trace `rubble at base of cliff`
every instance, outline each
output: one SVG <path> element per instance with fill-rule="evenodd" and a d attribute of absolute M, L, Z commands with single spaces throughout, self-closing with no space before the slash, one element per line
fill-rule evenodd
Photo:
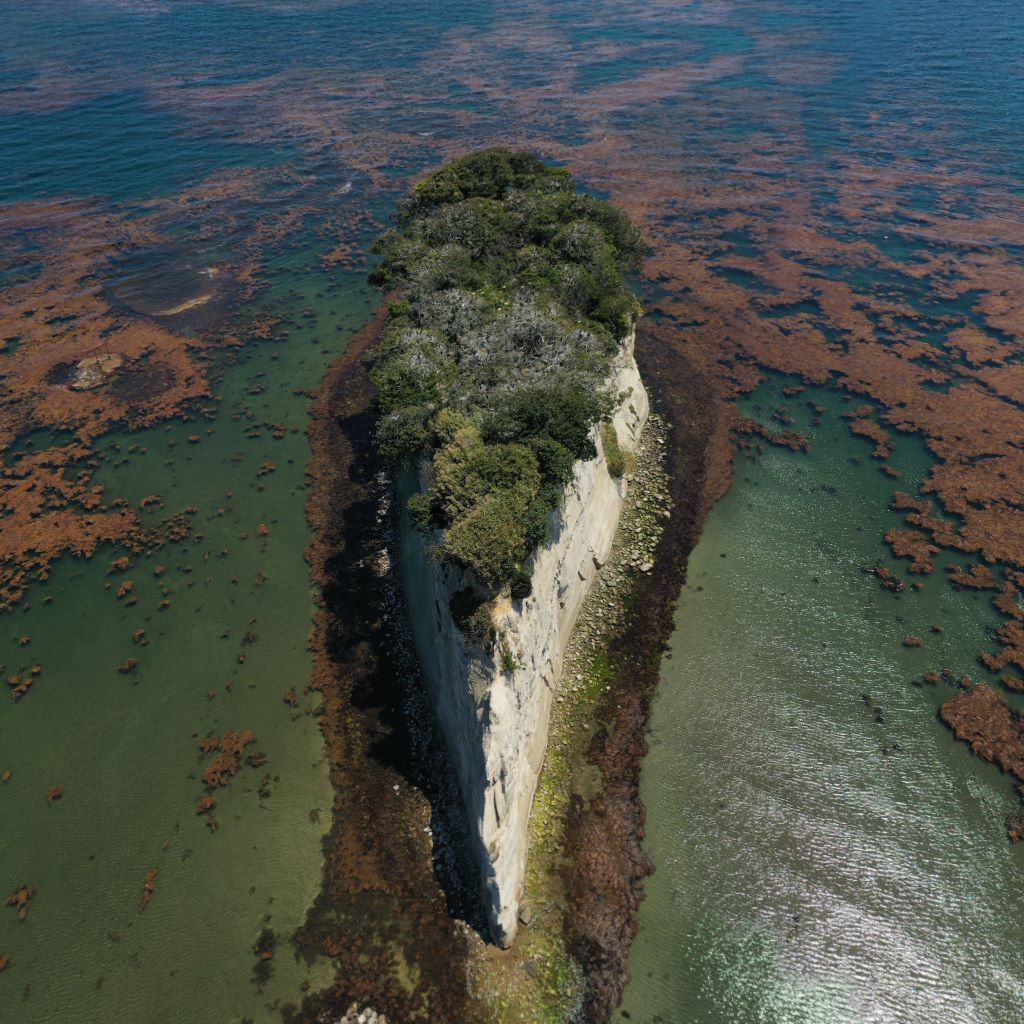
<path fill-rule="evenodd" d="M 674 507 L 668 475 L 668 425 L 662 417 L 652 412 L 644 425 L 611 550 L 603 560 L 594 560 L 597 571 L 566 646 L 552 704 L 546 758 L 531 816 L 526 890 L 520 916 L 520 936 L 512 950 L 487 960 L 483 969 L 488 987 L 501 999 L 520 1006 L 524 990 L 546 1011 L 563 1014 L 558 1019 L 586 1019 L 604 1024 L 617 1003 L 625 977 L 625 951 L 635 931 L 635 922 L 618 914 L 623 902 L 619 889 L 606 890 L 608 879 L 623 877 L 635 913 L 635 880 L 649 871 L 646 860 L 627 865 L 617 844 L 590 843 L 584 864 L 579 860 L 570 868 L 565 856 L 571 856 L 567 828 L 592 802 L 611 808 L 603 793 L 607 781 L 594 757 L 593 742 L 615 716 L 605 703 L 615 704 L 620 683 L 609 671 L 607 657 L 610 646 L 627 629 L 637 590 L 653 578 L 657 549 Z M 598 945 L 590 944 L 614 981 L 611 994 L 607 981 L 600 981 L 601 997 L 594 1001 L 591 964 L 582 964 L 577 942 L 579 915 L 595 920 L 590 899 L 605 907 L 616 921 L 618 949 L 597 926 Z M 604 816 L 602 828 L 620 828 L 610 808 Z M 565 892 L 567 881 L 577 894 Z"/>
<path fill-rule="evenodd" d="M 566 692 L 581 689 L 579 674 L 585 672 L 591 655 L 606 644 L 608 637 L 624 616 L 623 596 L 639 574 L 648 575 L 653 571 L 655 562 L 654 552 L 662 533 L 664 520 L 671 512 L 664 453 L 668 426 L 658 415 L 650 414 L 639 447 L 635 454 L 636 464 L 632 474 L 626 478 L 629 486 L 612 549 L 607 559 L 600 565 L 595 584 L 583 605 L 564 659 L 560 693 L 556 700 L 559 705 L 567 699 Z"/>
<path fill-rule="evenodd" d="M 328 1015 L 324 1015 L 319 1018 L 319 1024 L 388 1024 L 387 1016 L 368 1007 L 360 1009 L 357 1003 L 353 1003 L 348 1009 L 345 1014 L 338 1018 Z"/>

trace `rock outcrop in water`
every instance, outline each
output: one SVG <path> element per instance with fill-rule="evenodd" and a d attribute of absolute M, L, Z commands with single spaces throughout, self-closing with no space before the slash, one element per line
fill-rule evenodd
<path fill-rule="evenodd" d="M 645 246 L 624 214 L 578 189 L 567 173 L 525 153 L 488 150 L 453 161 L 418 184 L 395 212 L 396 228 L 382 235 L 374 249 L 382 256 L 370 279 L 390 290 L 388 327 L 375 353 L 371 377 L 377 390 L 379 450 L 404 478 L 405 506 L 415 526 L 405 528 L 404 574 L 418 652 L 466 806 L 491 930 L 496 941 L 507 946 L 514 936 L 526 857 L 526 826 L 544 752 L 551 697 L 569 634 L 596 568 L 611 548 L 633 452 L 648 412 L 647 396 L 632 358 L 638 307 L 625 276 L 638 268 Z"/>
<path fill-rule="evenodd" d="M 430 557 L 437 538 L 412 529 L 403 538 L 403 572 L 414 636 L 424 676 L 452 756 L 474 838 L 484 902 L 494 940 L 508 946 L 516 933 L 527 854 L 527 823 L 546 748 L 550 707 L 557 687 L 564 651 L 581 605 L 613 542 L 627 483 L 611 473 L 605 451 L 600 446 L 594 459 L 577 462 L 559 509 L 551 514 L 550 541 L 532 555 L 532 593 L 522 600 L 500 599 L 493 611 L 494 641 L 482 647 L 466 639 L 452 618 L 451 602 L 468 583 L 464 569 Z M 609 388 L 622 398 L 611 419 L 622 451 L 635 451 L 648 413 L 648 398 L 633 357 L 634 332 L 629 333 L 615 362 Z"/>

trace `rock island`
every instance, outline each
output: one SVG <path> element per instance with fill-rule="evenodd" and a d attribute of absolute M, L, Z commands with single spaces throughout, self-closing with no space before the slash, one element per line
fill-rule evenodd
<path fill-rule="evenodd" d="M 453 763 L 469 822 L 492 939 L 507 947 L 515 937 L 527 855 L 527 825 L 546 746 L 549 717 L 565 649 L 583 600 L 612 545 L 636 448 L 648 414 L 648 398 L 632 355 L 639 304 L 625 281 L 644 251 L 638 232 L 618 209 L 579 191 L 568 173 L 527 154 L 491 149 L 452 162 L 417 185 L 396 213 L 396 227 L 379 238 L 373 281 L 390 292 L 388 326 L 373 359 L 371 375 L 378 392 L 380 449 L 394 467 L 405 518 L 401 546 L 402 577 L 418 659 Z"/>

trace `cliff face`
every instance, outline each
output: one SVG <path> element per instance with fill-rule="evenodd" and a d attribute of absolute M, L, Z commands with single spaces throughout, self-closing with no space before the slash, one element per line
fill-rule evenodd
<path fill-rule="evenodd" d="M 467 582 L 460 567 L 436 563 L 427 552 L 432 539 L 411 528 L 402 530 L 402 572 L 411 624 L 423 673 L 454 763 L 476 846 L 475 855 L 480 867 L 483 898 L 494 940 L 507 947 L 515 937 L 526 864 L 528 819 L 546 747 L 550 706 L 559 680 L 565 646 L 596 571 L 612 547 L 627 483 L 611 477 L 595 426 L 592 430 L 598 457 L 576 463 L 573 480 L 566 487 L 561 508 L 552 514 L 550 542 L 533 555 L 532 592 L 528 599 L 501 602 L 494 615 L 498 640 L 488 652 L 466 643 L 452 620 L 448 602 Z M 612 369 L 611 392 L 623 397 L 612 418 L 622 450 L 634 451 L 648 414 L 648 398 L 633 357 L 634 331 L 625 341 Z M 507 653 L 516 661 L 514 670 L 504 669 Z"/>

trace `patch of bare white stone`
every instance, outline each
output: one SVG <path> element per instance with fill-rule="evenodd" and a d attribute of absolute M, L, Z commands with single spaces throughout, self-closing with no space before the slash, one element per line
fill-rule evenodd
<path fill-rule="evenodd" d="M 320 1024 L 388 1024 L 387 1016 L 368 1007 L 360 1009 L 357 1003 L 353 1003 L 348 1009 L 344 1015 L 335 1020 L 331 1017 L 326 1016 L 320 1017 Z"/>

